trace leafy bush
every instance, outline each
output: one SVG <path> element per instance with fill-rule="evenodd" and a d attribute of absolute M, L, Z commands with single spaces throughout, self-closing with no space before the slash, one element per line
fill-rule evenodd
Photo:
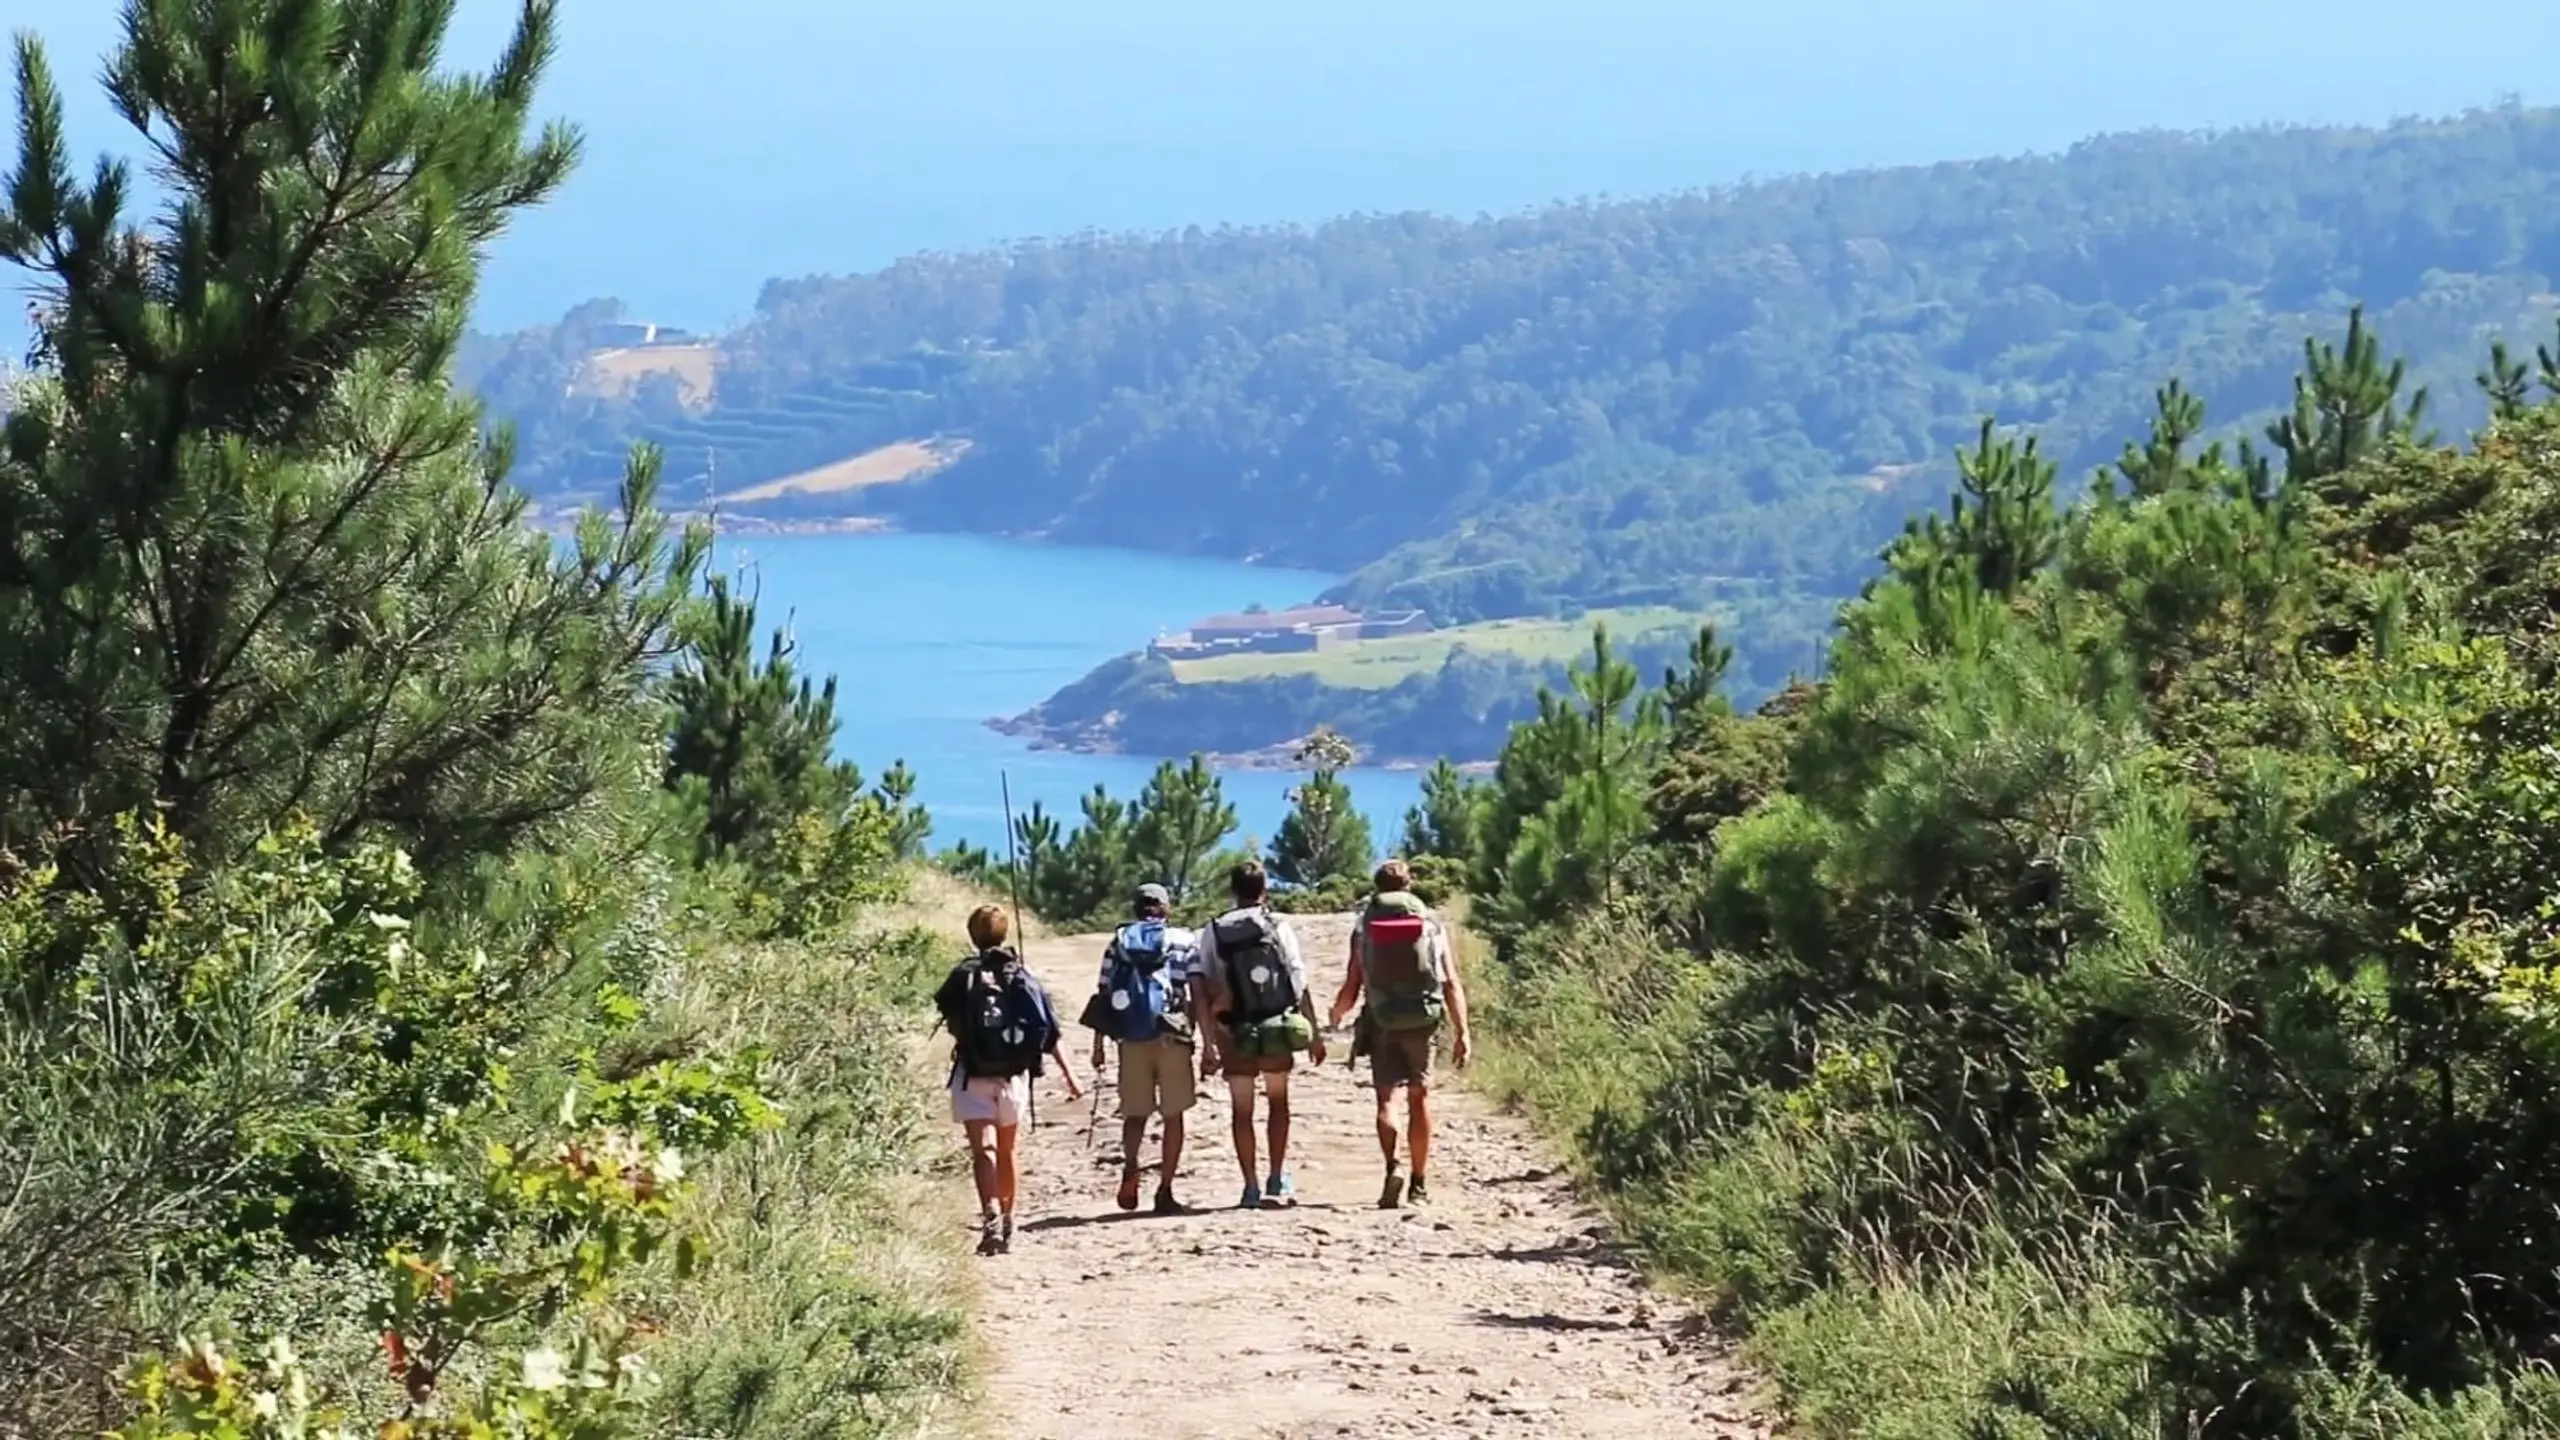
<path fill-rule="evenodd" d="M 1756 715 L 1681 724 L 1653 774 L 1650 838 L 1617 868 L 1618 898 L 1583 885 L 1514 918 L 1489 1015 L 1531 1052 L 1511 1082 L 1548 1121 L 1569 1128 L 1657 1261 L 1706 1282 L 1740 1321 L 1814 1433 L 2031 1436 L 2505 1434 L 2547 1430 L 2559 1120 L 2547 866 L 2560 823 L 2551 530 L 2560 513 L 2560 409 L 2513 407 L 2468 455 L 2422 446 L 2398 376 L 2359 321 L 2342 347 L 2309 346 L 2300 406 L 2268 429 L 2269 452 L 2190 449 L 2202 410 L 2173 385 L 2147 445 L 2129 447 L 2112 484 L 2065 512 L 2032 448 L 1987 430 L 1964 458 L 1966 493 L 1888 552 L 1888 575 L 1846 612 L 1827 680 Z M 1491 816 L 1555 803 L 1554 773 L 1507 762 Z"/>

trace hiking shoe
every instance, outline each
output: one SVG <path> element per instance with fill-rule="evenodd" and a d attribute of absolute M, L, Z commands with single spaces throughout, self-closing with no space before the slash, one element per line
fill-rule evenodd
<path fill-rule="evenodd" d="M 1265 1208 L 1285 1208 L 1296 1204 L 1292 1177 L 1284 1173 L 1271 1176 L 1265 1187 L 1262 1202 Z"/>
<path fill-rule="evenodd" d="M 1249 1209 L 1258 1208 L 1262 1202 L 1262 1189 L 1257 1185 L 1249 1182 L 1244 1185 L 1238 1208 Z"/>
<path fill-rule="evenodd" d="M 1156 1215 L 1179 1215 L 1192 1213 L 1192 1207 L 1184 1204 L 1177 1199 L 1169 1188 L 1157 1190 L 1153 1201 L 1152 1210 Z"/>
<path fill-rule="evenodd" d="M 1138 1207 L 1141 1182 L 1140 1172 L 1135 1167 L 1123 1169 L 1116 1197 L 1117 1207 L 1123 1211 L 1133 1211 Z"/>
<path fill-rule="evenodd" d="M 991 1256 L 999 1253 L 1004 1243 L 1004 1236 L 1000 1221 L 994 1215 L 982 1218 L 977 1253 L 981 1256 Z"/>
<path fill-rule="evenodd" d="M 1392 1210 L 1400 1208 L 1404 1193 L 1404 1181 L 1401 1175 L 1392 1170 L 1386 1173 L 1378 1203 L 1379 1209 Z"/>
<path fill-rule="evenodd" d="M 1001 1228 L 997 1242 L 996 1254 L 1009 1254 L 1011 1243 L 1014 1235 L 1015 1223 L 1012 1215 L 1006 1215 L 1001 1222 Z"/>
<path fill-rule="evenodd" d="M 1412 1176 L 1407 1186 L 1406 1203 L 1413 1206 L 1428 1205 L 1430 1197 L 1428 1193 L 1424 1176 L 1418 1173 Z"/>

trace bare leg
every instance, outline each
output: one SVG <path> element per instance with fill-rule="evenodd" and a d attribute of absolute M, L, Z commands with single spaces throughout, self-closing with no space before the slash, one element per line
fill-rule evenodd
<path fill-rule="evenodd" d="M 1017 1193 L 1016 1144 L 1019 1133 L 1019 1126 L 1004 1126 L 995 1130 L 995 1148 L 993 1160 L 994 1180 L 998 1203 L 1004 1216 L 1009 1220 L 1015 1212 Z"/>
<path fill-rule="evenodd" d="M 1408 1087 L 1408 1143 L 1412 1175 L 1418 1180 L 1425 1176 L 1432 1136 L 1432 1122 L 1428 1106 L 1429 1094 L 1427 1085 L 1416 1083 Z"/>
<path fill-rule="evenodd" d="M 1255 1087 L 1259 1077 L 1249 1075 L 1230 1078 L 1231 1110 L 1231 1133 L 1237 1161 L 1246 1185 L 1257 1185 L 1260 1177 L 1257 1172 L 1257 1142 L 1255 1132 Z"/>
<path fill-rule="evenodd" d="M 1159 1188 L 1169 1194 L 1178 1173 L 1187 1132 L 1185 1117 L 1179 1114 L 1164 1116 L 1162 1131 L 1162 1153 Z"/>
<path fill-rule="evenodd" d="M 1270 1153 L 1270 1173 L 1275 1176 L 1285 1173 L 1290 1132 L 1291 1116 L 1287 1072 L 1281 1072 L 1267 1076 L 1269 1108 L 1268 1129 Z"/>
<path fill-rule="evenodd" d="M 991 1216 L 996 1212 L 999 1192 L 999 1178 L 994 1124 L 986 1121 L 968 1121 L 963 1124 L 971 1156 L 973 1181 L 983 1216 Z"/>
<path fill-rule="evenodd" d="M 1393 1170 L 1397 1162 L 1398 1133 L 1393 1114 L 1396 1087 L 1385 1087 L 1377 1091 L 1375 1119 L 1376 1132 L 1386 1169 Z"/>
<path fill-rule="evenodd" d="M 1141 1115 L 1134 1117 L 1124 1117 L 1121 1125 L 1124 1175 L 1133 1175 L 1140 1171 L 1147 1116 Z"/>

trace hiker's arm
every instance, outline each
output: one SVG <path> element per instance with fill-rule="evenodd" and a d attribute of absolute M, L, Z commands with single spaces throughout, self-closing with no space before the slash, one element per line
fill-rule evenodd
<path fill-rule="evenodd" d="M 1344 980 L 1335 997 L 1331 1009 L 1330 1025 L 1338 1027 L 1361 998 L 1365 982 L 1365 973 L 1361 947 L 1356 932 L 1348 943 L 1349 952 Z"/>
<path fill-rule="evenodd" d="M 1325 1022 L 1318 1013 L 1309 982 L 1310 978 L 1294 932 L 1284 931 L 1285 958 L 1297 971 L 1297 1008 L 1307 1021 L 1314 1034 L 1309 1053 L 1312 1062 L 1320 1066 L 1325 1060 L 1326 1048 L 1323 1036 Z"/>
<path fill-rule="evenodd" d="M 1443 984 L 1443 996 L 1447 1014 L 1453 1027 L 1452 1062 L 1462 1068 L 1468 1064 L 1472 1054 L 1472 1034 L 1465 990 L 1458 963 L 1455 943 L 1443 930 L 1442 945 L 1446 978 Z"/>
<path fill-rule="evenodd" d="M 1055 1009 L 1053 998 L 1034 976 L 1030 979 L 1039 1014 L 1048 1031 L 1046 1055 L 1056 1063 L 1070 1099 L 1080 1098 L 1083 1088 L 1067 1058 L 1063 1025 Z"/>
<path fill-rule="evenodd" d="M 1098 1029 L 1093 1032 L 1091 1052 L 1091 1063 L 1098 1080 L 1105 1061 L 1106 1051 L 1106 1036 Z M 1097 981 L 1097 993 L 1107 991 L 1110 985 L 1113 957 L 1111 949 L 1106 947 Z"/>
<path fill-rule="evenodd" d="M 1070 1100 L 1081 1098 L 1083 1087 L 1065 1054 L 1064 1034 L 1055 1012 L 1044 992 L 1042 997 L 1044 1010 L 1048 1016 L 1051 1032 L 1049 1054 L 1057 1064 Z"/>
<path fill-rule="evenodd" d="M 1197 1047 L 1200 1080 L 1207 1081 L 1222 1066 L 1224 1035 L 1215 1018 L 1217 993 L 1206 971 L 1192 977 L 1189 989 L 1194 1009 L 1194 1032 Z"/>

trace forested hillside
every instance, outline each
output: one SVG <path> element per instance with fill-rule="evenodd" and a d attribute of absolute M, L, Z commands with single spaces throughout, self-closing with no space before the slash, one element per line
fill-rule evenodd
<path fill-rule="evenodd" d="M 662 440 L 685 476 L 716 446 L 723 482 L 749 483 L 915 435 L 965 435 L 969 453 L 928 480 L 768 506 L 861 509 L 917 525 L 1154 543 L 1356 572 L 1346 595 L 1421 601 L 1447 621 L 1583 604 L 1726 601 L 1769 585 L 1817 597 L 1848 594 L 1903 517 L 1947 493 L 1953 452 L 1987 415 L 2037 428 L 2070 482 L 2107 458 L 2173 374 L 2235 421 L 2283 401 L 2302 338 L 2362 302 L 2462 423 L 2480 327 L 2540 320 L 2560 257 L 2560 114 L 2513 108 L 2380 130 L 2303 129 L 2102 138 L 2060 155 L 1806 178 L 1635 203 L 1571 204 L 1499 219 L 1365 216 L 1314 228 L 1081 237 L 980 253 L 920 255 L 873 275 L 772 282 L 750 323 L 726 339 L 714 405 L 692 414 L 666 380 L 616 400 L 568 396 L 581 325 L 475 346 L 465 372 L 498 409 L 524 422 L 524 477 L 537 491 L 593 489 L 634 433 Z"/>

